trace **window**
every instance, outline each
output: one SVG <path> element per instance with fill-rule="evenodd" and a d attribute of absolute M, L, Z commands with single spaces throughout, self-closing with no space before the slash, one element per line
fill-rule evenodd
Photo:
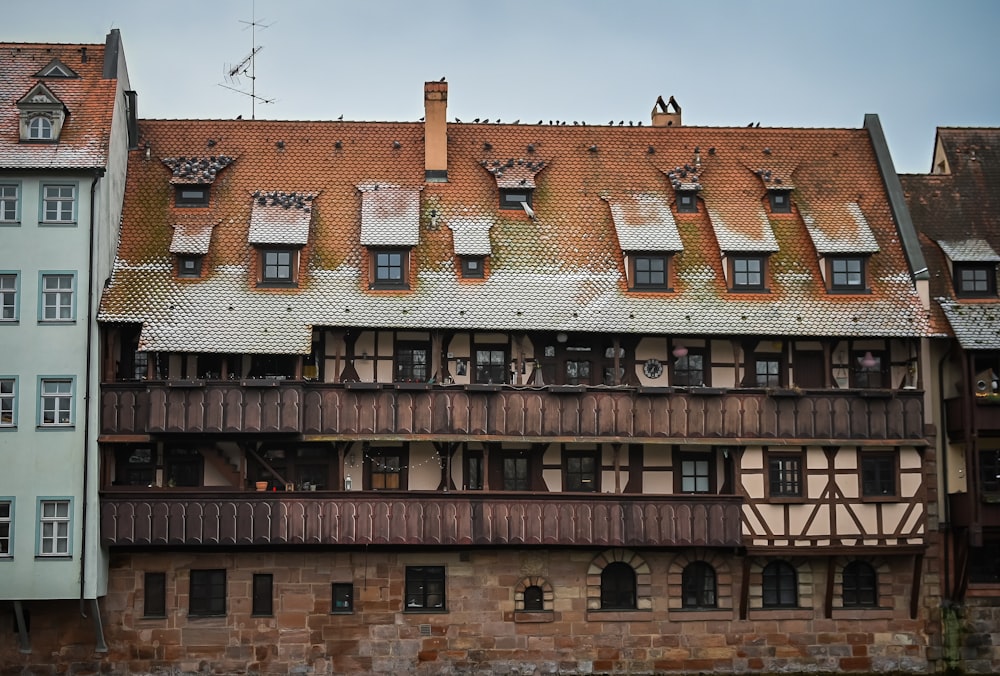
<path fill-rule="evenodd" d="M 380 250 L 372 252 L 372 288 L 408 288 L 408 252 L 404 250 Z"/>
<path fill-rule="evenodd" d="M 620 561 L 616 561 L 608 564 L 601 572 L 601 609 L 634 609 L 636 605 L 636 578 L 634 569 L 628 564 Z"/>
<path fill-rule="evenodd" d="M 12 543 L 13 505 L 12 500 L 0 500 L 0 558 L 8 558 L 13 556 Z"/>
<path fill-rule="evenodd" d="M 710 493 L 714 492 L 715 479 L 714 474 L 714 463 L 710 452 L 702 452 L 700 453 L 680 453 L 679 458 L 680 469 L 679 473 L 680 481 L 680 492 L 687 493 Z"/>
<path fill-rule="evenodd" d="M 209 203 L 210 188 L 206 185 L 177 185 L 175 193 L 175 207 L 207 207 Z"/>
<path fill-rule="evenodd" d="M 374 490 L 393 490 L 402 488 L 402 459 L 399 454 L 391 451 L 376 450 L 369 453 L 370 478 L 370 488 Z"/>
<path fill-rule="evenodd" d="M 876 607 L 878 603 L 877 588 L 877 576 L 873 566 L 863 561 L 852 561 L 843 567 L 842 578 L 842 595 L 843 607 Z"/>
<path fill-rule="evenodd" d="M 596 452 L 571 452 L 566 454 L 564 470 L 564 490 L 574 492 L 599 492 L 599 466 Z"/>
<path fill-rule="evenodd" d="M 294 284 L 296 280 L 297 264 L 297 251 L 291 250 L 263 250 L 261 254 L 261 279 L 263 284 L 281 284 L 285 285 Z"/>
<path fill-rule="evenodd" d="M 676 193 L 677 212 L 682 213 L 698 213 L 697 193 L 693 190 L 679 190 Z"/>
<path fill-rule="evenodd" d="M 484 259 L 481 257 L 475 257 L 467 256 L 461 258 L 461 276 L 464 278 L 474 278 L 479 279 L 484 277 Z"/>
<path fill-rule="evenodd" d="M 17 386 L 17 381 L 15 377 L 2 377 L 0 380 L 0 428 L 16 426 L 16 420 L 17 408 L 16 404 Z"/>
<path fill-rule="evenodd" d="M 789 192 L 784 190 L 768 190 L 770 209 L 771 213 L 791 213 L 791 203 L 789 197 Z"/>
<path fill-rule="evenodd" d="M 156 463 L 156 458 L 152 448 L 148 447 L 131 448 L 127 447 L 116 450 L 115 476 L 114 485 L 141 486 L 151 486 L 155 483 Z"/>
<path fill-rule="evenodd" d="M 523 610 L 528 611 L 544 611 L 544 593 L 542 588 L 537 585 L 532 585 L 525 588 L 523 592 Z"/>
<path fill-rule="evenodd" d="M 895 453 L 865 452 L 861 454 L 861 467 L 862 497 L 894 497 L 896 493 L 895 479 L 896 473 L 896 457 Z"/>
<path fill-rule="evenodd" d="M 476 383 L 507 383 L 508 369 L 508 364 L 505 349 L 476 349 Z"/>
<path fill-rule="evenodd" d="M 500 189 L 500 208 L 507 210 L 523 210 L 522 203 L 526 203 L 530 208 L 532 205 L 532 189 Z"/>
<path fill-rule="evenodd" d="M 465 456 L 465 490 L 483 490 L 483 456 L 481 451 L 471 451 L 467 450 Z"/>
<path fill-rule="evenodd" d="M 144 582 L 143 593 L 144 603 L 143 616 L 147 618 L 159 618 L 166 617 L 166 574 L 163 572 L 146 572 L 144 575 Z"/>
<path fill-rule="evenodd" d="M 664 290 L 668 289 L 667 278 L 667 258 L 663 255 L 637 255 L 632 257 L 633 271 L 633 289 L 640 290 Z"/>
<path fill-rule="evenodd" d="M 963 264 L 955 264 L 955 286 L 956 294 L 963 297 L 988 297 L 996 295 L 996 269 L 994 265 L 978 265 L 967 263 Z"/>
<path fill-rule="evenodd" d="M 980 452 L 980 485 L 982 493 L 1000 493 L 1000 450 L 985 450 Z"/>
<path fill-rule="evenodd" d="M 1000 584 L 1000 544 L 996 543 L 984 542 L 981 547 L 970 547 L 967 558 L 969 582 L 975 584 Z"/>
<path fill-rule="evenodd" d="M 39 512 L 38 557 L 64 557 L 70 555 L 70 507 L 71 501 L 67 499 L 61 499 L 55 500 L 39 499 Z"/>
<path fill-rule="evenodd" d="M 30 140 L 52 140 L 53 136 L 53 126 L 51 120 L 43 116 L 36 116 L 29 121 L 28 128 L 29 134 L 28 136 Z"/>
<path fill-rule="evenodd" d="M 672 384 L 676 386 L 700 386 L 704 385 L 704 356 L 701 352 L 697 352 L 693 350 L 688 350 L 683 356 L 675 357 L 673 364 L 673 380 Z"/>
<path fill-rule="evenodd" d="M 66 322 L 75 320 L 75 274 L 69 273 L 41 273 L 41 296 L 39 320 L 47 322 Z"/>
<path fill-rule="evenodd" d="M 854 367 L 852 371 L 853 381 L 853 386 L 859 388 L 872 388 L 876 389 L 884 387 L 883 360 L 883 353 L 868 351 L 863 352 L 859 351 L 853 354 Z"/>
<path fill-rule="evenodd" d="M 201 276 L 202 256 L 184 255 L 178 255 L 178 276 L 185 278 L 197 278 Z"/>
<path fill-rule="evenodd" d="M 190 573 L 189 616 L 220 616 L 226 614 L 226 571 L 222 569 L 192 569 Z"/>
<path fill-rule="evenodd" d="M 164 475 L 168 486 L 195 487 L 202 485 L 203 467 L 204 457 L 198 450 L 182 448 L 166 448 L 164 452 Z"/>
<path fill-rule="evenodd" d="M 18 295 L 18 274 L 14 272 L 0 273 L 0 322 L 16 322 L 19 316 Z"/>
<path fill-rule="evenodd" d="M 746 291 L 744 290 L 760 291 L 765 289 L 764 279 L 765 267 L 765 258 L 758 256 L 737 256 L 732 259 L 732 286 L 733 290 Z"/>
<path fill-rule="evenodd" d="M 565 384 L 570 385 L 589 385 L 591 382 L 591 362 L 588 360 L 567 360 L 565 363 Z"/>
<path fill-rule="evenodd" d="M 76 191 L 76 185 L 44 185 L 42 189 L 43 198 L 41 219 L 43 223 L 49 223 L 62 224 L 75 223 Z"/>
<path fill-rule="evenodd" d="M 0 223 L 15 223 L 19 222 L 19 185 L 15 184 L 0 184 Z"/>
<path fill-rule="evenodd" d="M 716 577 L 714 569 L 707 563 L 701 561 L 697 561 L 687 565 L 684 569 L 682 575 L 682 607 L 695 609 L 716 608 Z"/>
<path fill-rule="evenodd" d="M 252 576 L 252 616 L 271 616 L 273 613 L 273 574 L 259 573 Z"/>
<path fill-rule="evenodd" d="M 837 291 L 858 292 L 866 289 L 864 260 L 859 257 L 843 257 L 830 259 L 831 290 Z"/>
<path fill-rule="evenodd" d="M 768 453 L 768 480 L 770 497 L 802 497 L 802 454 L 778 454 Z"/>
<path fill-rule="evenodd" d="M 332 595 L 331 612 L 338 613 L 346 613 L 353 612 L 354 608 L 354 588 L 352 583 L 332 583 Z"/>
<path fill-rule="evenodd" d="M 405 610 L 443 610 L 445 606 L 445 568 L 441 566 L 407 566 L 405 572 Z"/>
<path fill-rule="evenodd" d="M 756 387 L 769 388 L 780 387 L 782 384 L 782 364 L 781 359 L 774 355 L 754 356 L 754 383 Z"/>
<path fill-rule="evenodd" d="M 41 378 L 40 383 L 40 397 L 39 426 L 71 426 L 73 422 L 73 378 Z"/>
<path fill-rule="evenodd" d="M 508 455 L 502 458 L 503 484 L 503 490 L 508 491 L 525 491 L 530 490 L 529 463 L 527 457 L 522 455 Z"/>
<path fill-rule="evenodd" d="M 785 561 L 772 561 L 763 569 L 762 578 L 762 605 L 766 608 L 786 608 L 798 606 L 797 595 L 797 577 L 795 569 Z"/>
<path fill-rule="evenodd" d="M 426 344 L 398 343 L 396 349 L 396 372 L 395 382 L 426 382 L 429 377 L 429 349 Z"/>

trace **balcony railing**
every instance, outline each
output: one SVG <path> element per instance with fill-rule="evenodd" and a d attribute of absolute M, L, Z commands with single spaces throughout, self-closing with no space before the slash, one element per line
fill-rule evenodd
<path fill-rule="evenodd" d="M 1000 398 L 995 396 L 988 397 L 971 397 L 972 406 L 968 411 L 971 417 L 971 429 L 967 429 L 965 400 L 960 397 L 947 400 L 945 406 L 947 431 L 950 439 L 954 441 L 959 441 L 965 439 L 971 434 L 992 436 L 1000 433 Z"/>
<path fill-rule="evenodd" d="M 331 493 L 327 494 L 237 493 L 228 494 L 193 492 L 152 495 L 148 492 L 113 492 L 101 495 L 101 540 L 107 546 L 216 546 L 308 544 L 325 545 L 386 545 L 401 544 L 431 546 L 484 545 L 651 546 L 715 546 L 736 547 L 741 545 L 741 499 L 733 496 L 657 496 L 606 494 L 594 495 L 486 493 Z"/>
<path fill-rule="evenodd" d="M 351 438 L 368 436 L 425 435 L 454 440 L 499 436 L 539 439 L 601 438 L 628 441 L 677 438 L 860 440 L 904 441 L 924 439 L 923 393 L 915 390 L 819 390 L 773 393 L 760 390 L 606 388 L 510 387 L 479 389 L 456 386 L 395 386 L 367 383 L 350 385 L 283 381 L 265 382 L 113 383 L 102 385 L 101 431 L 105 435 L 200 433 L 284 433 Z"/>

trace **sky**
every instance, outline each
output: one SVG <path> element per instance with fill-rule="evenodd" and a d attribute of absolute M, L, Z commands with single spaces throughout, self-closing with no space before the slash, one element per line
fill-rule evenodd
<path fill-rule="evenodd" d="M 112 27 L 121 31 L 132 88 L 138 92 L 141 118 L 256 118 L 304 120 L 418 120 L 423 114 L 423 82 L 446 77 L 449 83 L 449 119 L 560 120 L 605 124 L 611 119 L 648 123 L 657 96 L 674 96 L 682 109 L 685 126 L 862 127 L 865 113 L 879 114 L 898 173 L 929 172 L 937 126 L 1000 126 L 1000 2 L 993 0 L 766 0 L 534 0 L 530 2 L 458 0 L 46 0 L 44 12 L 33 2 L 11 2 L 4 8 L 0 42 L 101 43 Z M 257 46 L 252 82 L 248 72 L 234 80 L 227 77 Z"/>

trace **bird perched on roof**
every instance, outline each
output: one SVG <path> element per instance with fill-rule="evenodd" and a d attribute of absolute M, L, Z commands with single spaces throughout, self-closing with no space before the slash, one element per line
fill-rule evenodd
<path fill-rule="evenodd" d="M 446 77 L 442 76 L 439 81 L 440 82 L 444 82 L 446 81 Z"/>
<path fill-rule="evenodd" d="M 342 121 L 344 117 L 344 116 L 342 113 L 337 119 L 338 121 Z"/>

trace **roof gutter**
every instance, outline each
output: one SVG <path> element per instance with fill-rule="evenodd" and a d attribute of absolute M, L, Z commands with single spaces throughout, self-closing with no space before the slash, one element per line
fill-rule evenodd
<path fill-rule="evenodd" d="M 929 280 L 930 275 L 919 243 L 919 239 L 908 210 L 903 189 L 897 173 L 877 114 L 868 113 L 864 117 L 864 127 L 869 133 L 881 176 L 887 191 L 891 212 L 907 258 L 914 280 Z"/>

